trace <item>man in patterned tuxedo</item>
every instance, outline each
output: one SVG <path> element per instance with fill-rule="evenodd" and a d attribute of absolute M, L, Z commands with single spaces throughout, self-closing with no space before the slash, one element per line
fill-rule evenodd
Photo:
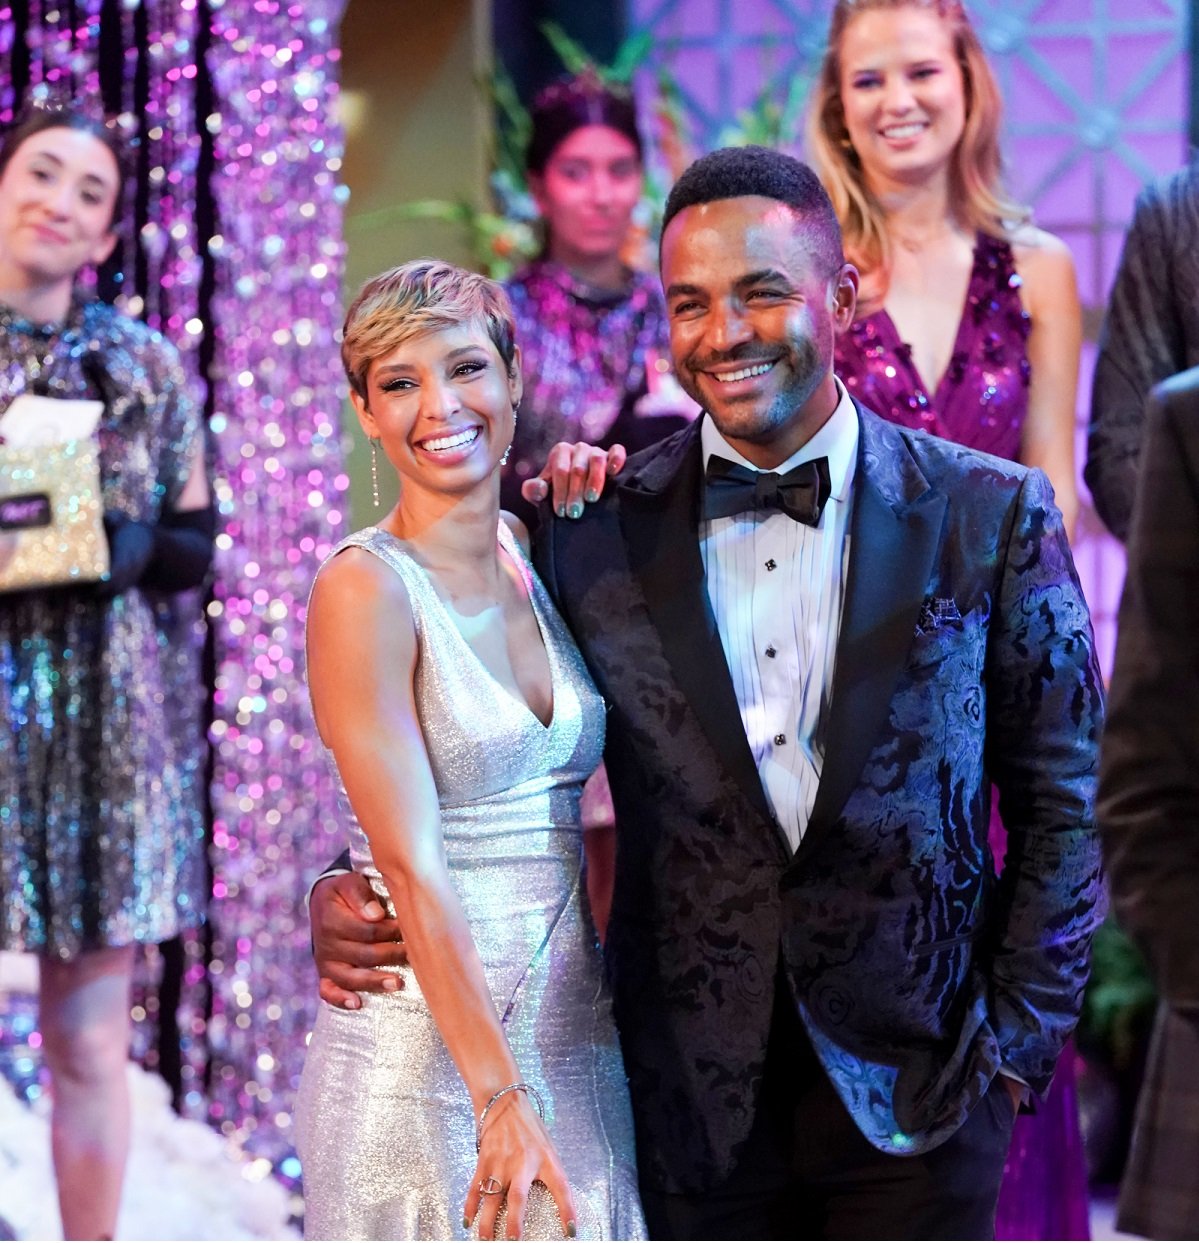
<path fill-rule="evenodd" d="M 539 564 L 610 706 L 606 760 L 618 825 L 615 888 L 605 947 L 635 1111 L 644 1208 L 656 1238 L 987 1237 L 1019 1094 L 1043 1094 L 1079 1007 L 1101 888 L 1092 809 L 1102 694 L 1088 615 L 1045 476 L 891 424 L 856 406 L 832 374 L 833 338 L 853 321 L 857 274 L 843 259 L 834 210 L 810 169 L 780 153 L 748 148 L 713 152 L 684 172 L 668 200 L 660 258 L 678 378 L 706 412 L 693 426 L 632 458 L 614 486 L 577 521 L 555 518 L 542 535 Z M 986 845 L 992 780 L 998 786 L 1010 846 L 1000 881 Z M 339 970 L 318 928 L 318 962 L 328 978 Z"/>

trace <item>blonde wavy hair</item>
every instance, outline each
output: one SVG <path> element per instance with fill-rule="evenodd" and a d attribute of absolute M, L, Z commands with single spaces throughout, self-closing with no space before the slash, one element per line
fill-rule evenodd
<path fill-rule="evenodd" d="M 484 327 L 510 375 L 514 369 L 515 327 L 511 305 L 504 289 L 491 279 L 436 259 L 417 259 L 386 271 L 366 282 L 350 306 L 344 320 L 341 352 L 343 367 L 352 390 L 366 403 L 368 366 L 415 336 L 475 321 Z"/>
<path fill-rule="evenodd" d="M 832 13 L 828 42 L 806 123 L 806 152 L 830 195 L 841 225 L 847 258 L 863 273 L 862 304 L 875 307 L 885 296 L 890 259 L 890 248 L 883 209 L 865 183 L 859 158 L 850 144 L 841 95 L 841 45 L 846 28 L 856 16 L 871 11 L 910 8 L 933 13 L 948 25 L 963 79 L 966 118 L 963 133 L 953 153 L 950 169 L 950 207 L 959 226 L 1009 241 L 1013 231 L 1030 220 L 1030 210 L 1010 197 L 1003 186 L 999 136 L 1002 108 L 1000 92 L 975 31 L 959 0 L 837 0 Z"/>

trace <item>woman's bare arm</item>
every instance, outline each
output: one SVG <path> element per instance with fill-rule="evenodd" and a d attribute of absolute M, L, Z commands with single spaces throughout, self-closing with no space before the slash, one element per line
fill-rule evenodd
<path fill-rule="evenodd" d="M 1073 536 L 1079 508 L 1075 464 L 1076 401 L 1082 332 L 1081 315 L 1073 258 L 1064 242 L 1050 234 L 1032 228 L 1022 230 L 1013 245 L 1017 270 L 1022 279 L 1024 302 L 1032 323 L 1027 345 L 1031 374 L 1028 413 L 1022 436 L 1020 460 L 1023 464 L 1041 468 L 1050 479 L 1068 536 Z"/>
<path fill-rule="evenodd" d="M 413 686 L 418 644 L 409 601 L 401 579 L 371 553 L 351 548 L 327 565 L 318 577 L 308 616 L 308 678 L 318 730 L 334 755 L 348 795 L 394 903 L 412 968 L 438 1028 L 470 1094 L 477 1117 L 494 1092 L 522 1078 L 501 1026 L 468 924 L 450 879 L 441 832 L 437 793 L 415 704 Z M 526 1096 L 516 1091 L 500 1099 L 489 1115 L 476 1177 L 465 1211 L 472 1218 L 479 1203 L 478 1182 L 494 1176 L 509 1190 L 510 1228 L 521 1221 L 529 1184 L 537 1178 L 551 1188 L 565 1222 L 574 1218 L 568 1185 L 549 1136 Z M 502 1197 L 487 1197 L 483 1213 L 493 1218 Z"/>

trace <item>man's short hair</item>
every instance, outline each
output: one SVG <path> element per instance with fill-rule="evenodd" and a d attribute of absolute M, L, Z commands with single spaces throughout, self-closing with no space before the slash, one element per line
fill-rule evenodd
<path fill-rule="evenodd" d="M 683 172 L 670 191 L 664 211 L 662 227 L 663 235 L 673 218 L 685 208 L 731 198 L 757 196 L 773 199 L 790 207 L 800 219 L 798 223 L 813 254 L 830 276 L 844 263 L 840 228 L 832 203 L 814 171 L 804 163 L 782 152 L 759 146 L 751 145 L 718 149 L 697 159 Z"/>

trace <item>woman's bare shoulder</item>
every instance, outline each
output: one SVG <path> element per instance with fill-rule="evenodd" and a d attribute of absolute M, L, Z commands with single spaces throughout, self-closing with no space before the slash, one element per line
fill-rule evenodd
<path fill-rule="evenodd" d="M 319 570 L 313 587 L 310 615 L 318 613 L 334 618 L 360 619 L 377 609 L 384 611 L 394 620 L 398 609 L 401 616 L 412 612 L 403 578 L 377 556 L 362 547 L 351 546 L 327 560 Z"/>
<path fill-rule="evenodd" d="M 1031 270 L 1046 269 L 1060 271 L 1065 267 L 1074 268 L 1073 255 L 1068 245 L 1056 235 L 1030 224 L 1022 224 L 1011 234 L 1010 243 L 1017 268 L 1023 275 L 1025 267 Z"/>
<path fill-rule="evenodd" d="M 1067 244 L 1055 235 L 1030 225 L 1024 225 L 1018 230 L 1011 240 L 1014 265 L 1023 283 L 1022 295 L 1026 309 L 1035 317 L 1071 308 L 1077 314 L 1077 279 L 1073 256 Z"/>
<path fill-rule="evenodd" d="M 529 531 L 525 523 L 514 514 L 506 510 L 501 510 L 501 518 L 512 533 L 526 555 L 530 555 L 531 539 Z"/>

